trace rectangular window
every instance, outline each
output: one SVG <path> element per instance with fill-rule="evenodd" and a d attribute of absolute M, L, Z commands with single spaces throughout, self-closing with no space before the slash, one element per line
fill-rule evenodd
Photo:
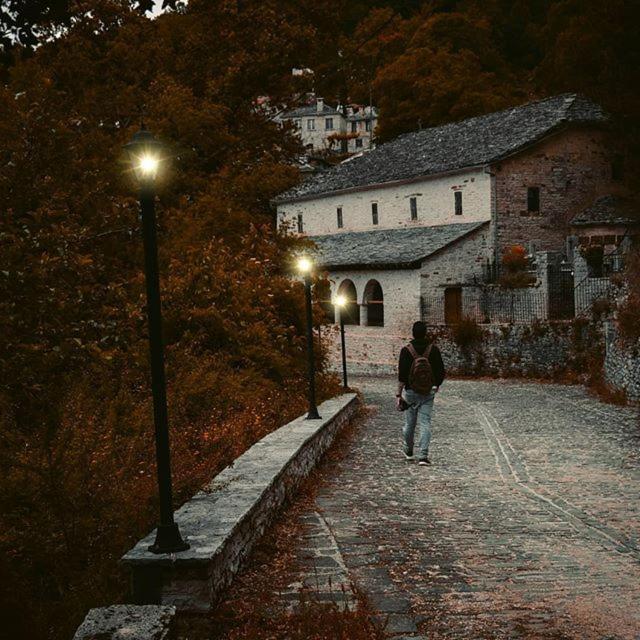
<path fill-rule="evenodd" d="M 343 228 L 343 212 L 342 207 L 338 207 L 337 210 L 337 227 L 339 228 Z"/>
<path fill-rule="evenodd" d="M 370 120 L 366 120 L 365 123 L 365 127 L 366 131 L 370 132 L 371 130 L 371 122 Z"/>
<path fill-rule="evenodd" d="M 325 121 L 325 129 L 328 130 L 333 130 L 334 126 L 333 125 L 333 118 L 326 118 Z"/>
<path fill-rule="evenodd" d="M 356 138 L 355 143 L 356 148 L 362 148 L 363 146 L 363 140 L 360 138 Z"/>
<path fill-rule="evenodd" d="M 303 128 L 302 127 L 302 121 L 298 119 L 296 120 L 295 121 L 295 126 L 299 129 Z"/>
<path fill-rule="evenodd" d="M 531 214 L 532 213 L 539 213 L 540 209 L 540 191 L 539 187 L 527 187 L 527 212 Z"/>
<path fill-rule="evenodd" d="M 462 192 L 460 191 L 455 191 L 454 194 L 455 211 L 455 215 L 462 215 L 463 213 L 462 196 Z"/>
<path fill-rule="evenodd" d="M 304 229 L 303 220 L 303 216 L 302 214 L 298 214 L 297 219 L 297 228 L 299 233 L 303 233 Z"/>
<path fill-rule="evenodd" d="M 357 122 L 353 121 L 351 124 L 351 131 L 352 133 L 356 133 L 357 131 Z"/>
<path fill-rule="evenodd" d="M 372 215 L 372 221 L 373 225 L 378 225 L 379 220 L 378 211 L 378 204 L 376 203 L 372 203 L 371 207 Z"/>
<path fill-rule="evenodd" d="M 417 203 L 417 198 L 415 197 L 411 197 L 410 200 L 410 210 L 411 220 L 417 220 L 418 218 Z"/>
<path fill-rule="evenodd" d="M 307 120 L 307 130 L 315 130 L 315 121 L 314 119 L 311 119 Z"/>

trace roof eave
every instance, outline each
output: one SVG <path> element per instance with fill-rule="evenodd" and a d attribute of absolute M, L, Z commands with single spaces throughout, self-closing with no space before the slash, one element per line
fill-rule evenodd
<path fill-rule="evenodd" d="M 565 121 L 547 130 L 542 134 L 515 149 L 479 164 L 468 165 L 449 170 L 425 174 L 410 178 L 386 182 L 363 185 L 297 197 L 287 198 L 275 198 L 271 201 L 274 205 L 315 200 L 340 195 L 408 184 L 426 179 L 463 172 L 490 166 L 521 153 L 560 132 L 572 127 L 600 127 L 605 128 L 608 124 L 608 120 L 592 120 L 594 121 L 572 122 Z"/>
<path fill-rule="evenodd" d="M 291 198 L 275 198 L 271 200 L 271 204 L 286 204 L 319 199 L 352 193 L 378 189 L 383 188 L 389 188 L 422 181 L 427 179 L 485 168 L 492 163 L 487 162 L 444 171 L 437 172 L 429 174 L 423 174 L 410 178 L 379 183 L 375 183 L 315 194 Z"/>

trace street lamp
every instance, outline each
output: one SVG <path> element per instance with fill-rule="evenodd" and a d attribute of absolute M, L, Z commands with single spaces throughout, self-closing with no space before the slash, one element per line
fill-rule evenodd
<path fill-rule="evenodd" d="M 305 257 L 298 258 L 297 266 L 298 270 L 304 277 L 305 291 L 306 313 L 307 350 L 308 362 L 308 391 L 309 409 L 307 417 L 308 420 L 321 418 L 318 412 L 316 404 L 315 381 L 315 365 L 313 343 L 312 310 L 311 283 L 311 273 L 313 269 L 313 264 L 311 260 Z"/>
<path fill-rule="evenodd" d="M 163 342 L 155 211 L 155 182 L 162 160 L 162 147 L 159 141 L 143 126 L 125 146 L 134 173 L 139 183 L 139 194 L 144 246 L 148 325 L 149 333 L 151 376 L 153 400 L 157 468 L 160 508 L 160 522 L 157 528 L 155 543 L 148 549 L 154 553 L 171 553 L 188 549 L 190 545 L 183 541 L 173 514 L 171 474 Z"/>
<path fill-rule="evenodd" d="M 344 295 L 338 295 L 334 300 L 334 304 L 338 309 L 340 321 L 341 345 L 343 376 L 343 386 L 346 390 L 348 388 L 347 377 L 346 349 L 345 344 L 345 334 L 344 315 L 348 301 Z"/>

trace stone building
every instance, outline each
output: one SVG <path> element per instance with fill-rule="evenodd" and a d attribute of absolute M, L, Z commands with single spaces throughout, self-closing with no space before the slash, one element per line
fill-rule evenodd
<path fill-rule="evenodd" d="M 314 98 L 309 104 L 278 114 L 275 119 L 279 122 L 291 122 L 297 127 L 304 147 L 310 152 L 326 152 L 331 151 L 349 153 L 356 153 L 369 150 L 373 147 L 373 137 L 377 121 L 377 109 L 372 106 L 366 106 L 354 104 L 347 105 L 344 109 L 340 106 L 334 108 L 326 104 L 322 98 Z"/>
<path fill-rule="evenodd" d="M 498 263 L 504 249 L 515 244 L 525 245 L 531 253 L 564 250 L 573 217 L 610 188 L 614 161 L 606 144 L 606 116 L 598 105 L 576 94 L 565 94 L 487 115 L 403 135 L 394 140 L 309 179 L 276 198 L 278 222 L 312 238 L 318 246 L 318 263 L 329 272 L 333 295 L 344 292 L 351 301 L 348 316 L 352 362 L 368 361 L 367 370 L 393 362 L 412 322 L 424 314 L 424 300 L 440 299 L 446 322 L 455 323 L 461 316 L 465 291 L 476 286 L 486 277 L 489 265 Z"/>

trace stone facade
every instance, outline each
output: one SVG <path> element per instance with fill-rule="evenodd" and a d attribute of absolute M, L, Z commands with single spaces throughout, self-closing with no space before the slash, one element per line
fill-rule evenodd
<path fill-rule="evenodd" d="M 346 136 L 347 153 L 356 153 L 372 149 L 374 133 L 378 118 L 377 109 L 371 106 L 353 105 L 347 105 L 345 114 L 341 106 L 334 108 L 327 105 L 322 98 L 318 98 L 307 105 L 293 110 L 278 114 L 275 118 L 278 123 L 291 122 L 298 130 L 300 139 L 304 147 L 310 151 L 320 152 L 332 150 L 341 152 L 341 139 L 331 139 L 337 136 Z"/>
<path fill-rule="evenodd" d="M 465 222 L 489 221 L 491 217 L 491 177 L 480 168 L 449 175 L 431 177 L 403 184 L 390 184 L 312 199 L 278 204 L 278 222 L 280 226 L 287 223 L 297 230 L 298 215 L 302 215 L 304 233 L 311 236 L 354 231 L 368 231 L 377 229 L 419 226 L 432 226 Z M 455 191 L 462 192 L 462 215 L 455 215 Z M 411 220 L 411 197 L 416 199 L 417 219 Z M 373 224 L 372 203 L 377 203 L 378 225 Z M 338 227 L 338 208 L 342 211 L 343 228 Z"/>
<path fill-rule="evenodd" d="M 360 308 L 360 325 L 346 325 L 345 330 L 348 347 L 348 358 L 350 365 L 363 372 L 388 372 L 398 356 L 400 350 L 410 336 L 412 324 L 422 317 L 422 299 L 436 297 L 444 304 L 444 292 L 447 285 L 471 284 L 474 276 L 481 277 L 482 267 L 488 256 L 489 229 L 485 226 L 424 261 L 419 269 L 337 271 L 329 273 L 332 299 L 344 290 L 345 284 L 353 283 L 356 290 L 356 300 Z M 374 281 L 379 283 L 382 289 L 384 305 L 384 326 L 368 326 L 365 293 Z"/>
<path fill-rule="evenodd" d="M 628 401 L 635 403 L 640 403 L 640 342 L 636 344 L 626 344 L 620 340 L 616 329 L 612 321 L 605 324 L 605 338 L 606 352 L 604 365 L 605 379 L 613 388 L 624 392 Z"/>
<path fill-rule="evenodd" d="M 574 127 L 550 136 L 528 149 L 493 165 L 495 208 L 498 220 L 496 233 L 498 241 L 498 254 L 509 245 L 534 243 L 537 250 L 559 250 L 564 246 L 565 238 L 570 232 L 569 223 L 576 213 L 591 203 L 597 195 L 608 191 L 612 182 L 610 153 L 607 149 L 605 132 L 594 128 L 578 128 Z M 530 186 L 539 188 L 539 213 L 529 213 L 528 208 L 527 193 Z"/>

